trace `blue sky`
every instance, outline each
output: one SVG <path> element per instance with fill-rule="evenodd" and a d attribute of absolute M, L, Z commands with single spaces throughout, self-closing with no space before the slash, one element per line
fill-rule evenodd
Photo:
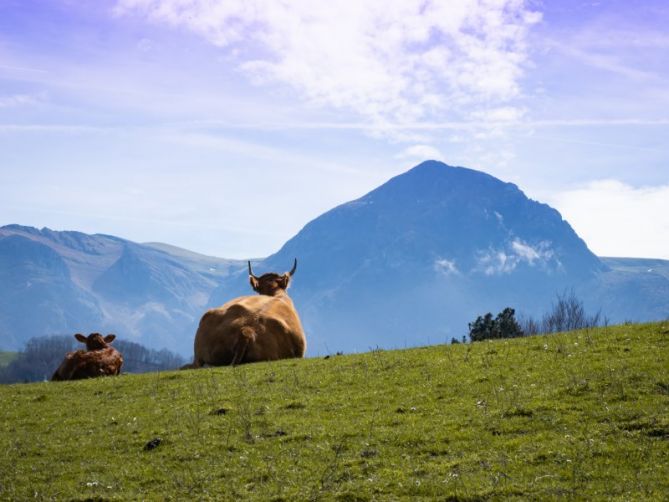
<path fill-rule="evenodd" d="M 140 242 L 161 241 L 222 257 L 260 257 L 275 251 L 307 222 L 329 208 L 356 197 L 429 157 L 477 169 L 518 184 L 528 196 L 555 206 L 599 256 L 669 257 L 669 5 L 664 1 L 550 1 L 492 0 L 321 2 L 162 0 L 77 1 L 71 0 L 0 0 L 0 222 L 113 234 Z"/>

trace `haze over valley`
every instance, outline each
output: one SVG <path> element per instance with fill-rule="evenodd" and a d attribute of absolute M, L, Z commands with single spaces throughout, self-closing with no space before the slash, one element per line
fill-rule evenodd
<path fill-rule="evenodd" d="M 362 197 L 336 207 L 314 219 L 270 257 L 253 259 L 255 273 L 285 272 L 298 257 L 298 268 L 290 291 L 307 333 L 309 355 L 443 343 L 467 334 L 467 324 L 480 314 L 513 306 L 520 314 L 538 316 L 549 309 L 556 295 L 572 289 L 590 310 L 600 311 L 611 322 L 661 320 L 669 316 L 669 262 L 661 260 L 597 257 L 554 208 L 527 198 L 519 187 L 478 171 L 429 160 L 392 179 Z M 154 348 L 169 348 L 190 359 L 194 333 L 202 313 L 237 296 L 250 294 L 246 261 L 205 256 L 165 244 L 142 244 L 107 235 L 32 228 L 13 224 L 0 228 L 0 292 L 6 300 L 0 306 L 0 349 L 19 350 L 30 337 L 79 332 L 107 331 Z"/>

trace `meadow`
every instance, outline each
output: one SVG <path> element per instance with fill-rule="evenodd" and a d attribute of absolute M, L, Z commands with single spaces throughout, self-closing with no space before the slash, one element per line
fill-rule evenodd
<path fill-rule="evenodd" d="M 0 500 L 415 500 L 547 500 L 567 498 L 594 500 L 661 500 L 669 495 L 669 321 L 661 323 L 613 326 L 560 334 L 494 341 L 253 364 L 245 366 L 119 376 L 85 381 L 0 386 Z"/>

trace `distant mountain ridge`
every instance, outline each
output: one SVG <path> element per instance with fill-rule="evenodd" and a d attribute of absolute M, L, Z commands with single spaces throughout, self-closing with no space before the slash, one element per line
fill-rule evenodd
<path fill-rule="evenodd" d="M 297 257 L 298 267 L 290 292 L 305 325 L 310 354 L 444 342 L 467 333 L 467 323 L 483 313 L 511 306 L 523 314 L 542 315 L 558 293 L 573 289 L 592 311 L 600 310 L 612 321 L 669 319 L 669 261 L 597 257 L 553 207 L 528 199 L 517 186 L 474 170 L 428 161 L 394 178 L 359 199 L 338 206 L 308 223 L 275 254 L 254 262 L 255 273 L 286 271 Z M 36 335 L 108 330 L 153 348 L 167 347 L 190 358 L 194 331 L 203 312 L 236 296 L 250 294 L 245 261 L 218 259 L 160 243 L 140 244 L 115 237 L 8 225 L 0 230 L 0 349 L 17 350 L 28 337 Z"/>
<path fill-rule="evenodd" d="M 202 256 L 172 246 L 144 245 L 107 235 L 89 235 L 79 232 L 60 232 L 17 225 L 0 226 L 0 294 L 3 300 L 0 305 L 0 347 L 15 350 L 20 348 L 27 339 L 33 336 L 99 331 L 113 332 L 132 341 L 139 341 L 156 348 L 168 348 L 187 355 L 192 350 L 193 325 L 197 323 L 211 292 L 232 267 L 242 268 L 243 262 Z"/>

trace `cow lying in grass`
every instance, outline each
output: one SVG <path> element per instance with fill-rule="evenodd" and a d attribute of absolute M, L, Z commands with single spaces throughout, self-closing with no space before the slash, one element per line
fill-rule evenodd
<path fill-rule="evenodd" d="M 252 362 L 304 357 L 306 342 L 303 330 L 296 310 L 286 291 L 298 264 L 296 259 L 291 271 L 281 275 L 274 273 L 267 273 L 259 277 L 255 276 L 249 263 L 249 281 L 257 296 L 244 296 L 232 300 L 221 307 L 209 310 L 201 319 L 194 341 L 194 362 L 182 369 L 209 366 L 235 365 Z"/>
<path fill-rule="evenodd" d="M 112 333 L 104 337 L 98 333 L 93 333 L 86 337 L 80 334 L 73 335 L 77 340 L 86 345 L 86 349 L 69 352 L 65 355 L 65 359 L 54 373 L 51 379 L 52 381 L 67 380 L 73 380 L 120 374 L 123 358 L 120 352 L 109 345 L 116 337 Z"/>

